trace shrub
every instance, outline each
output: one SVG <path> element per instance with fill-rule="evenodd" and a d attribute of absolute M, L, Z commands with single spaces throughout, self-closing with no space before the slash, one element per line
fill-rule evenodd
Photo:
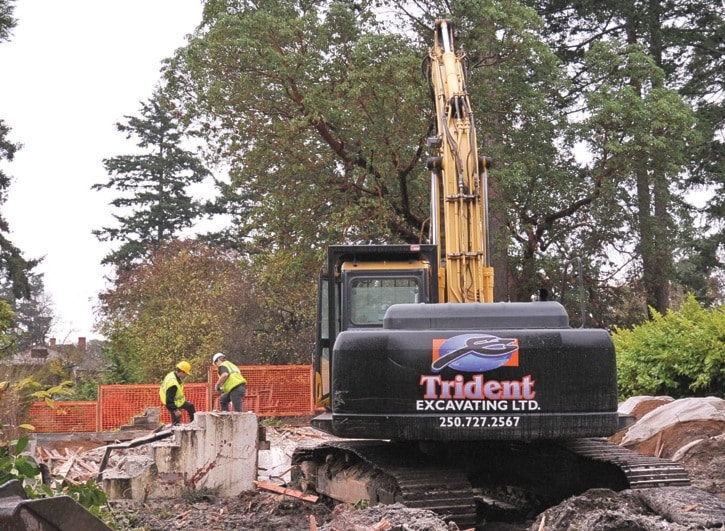
<path fill-rule="evenodd" d="M 670 311 L 664 316 L 652 310 L 654 318 L 650 321 L 626 330 L 615 329 L 613 338 L 617 352 L 617 361 L 620 397 L 640 395 L 667 395 L 677 398 L 692 396 L 724 396 L 725 372 L 725 307 L 708 310 L 702 309 L 694 297 L 689 295 L 678 311 Z"/>

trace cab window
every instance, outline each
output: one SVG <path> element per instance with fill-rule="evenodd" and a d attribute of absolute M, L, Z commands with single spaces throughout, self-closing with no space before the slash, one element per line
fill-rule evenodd
<path fill-rule="evenodd" d="M 350 316 L 351 324 L 359 326 L 382 326 L 385 313 L 388 307 L 393 304 L 406 303 L 418 303 L 420 290 L 417 278 L 410 277 L 406 278 L 359 277 L 352 280 L 351 285 Z"/>

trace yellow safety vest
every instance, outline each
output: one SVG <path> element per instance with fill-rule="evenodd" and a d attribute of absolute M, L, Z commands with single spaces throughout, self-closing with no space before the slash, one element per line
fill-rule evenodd
<path fill-rule="evenodd" d="M 183 385 L 176 375 L 174 370 L 167 374 L 162 382 L 159 392 L 162 404 L 166 405 L 166 394 L 169 387 L 176 386 L 176 393 L 174 399 L 174 403 L 177 407 L 181 407 L 186 401 L 184 393 Z"/>
<path fill-rule="evenodd" d="M 221 363 L 219 368 L 224 366 L 228 371 L 228 377 L 224 382 L 221 388 L 223 393 L 228 393 L 234 388 L 241 384 L 246 384 L 247 382 L 241 373 L 238 367 L 226 359 L 225 361 Z"/>

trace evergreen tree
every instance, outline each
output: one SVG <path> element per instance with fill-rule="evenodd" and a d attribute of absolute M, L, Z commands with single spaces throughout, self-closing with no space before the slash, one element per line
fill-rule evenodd
<path fill-rule="evenodd" d="M 14 17 L 15 0 L 0 0 L 0 42 L 9 40 L 11 32 L 18 22 Z"/>
<path fill-rule="evenodd" d="M 45 344 L 50 330 L 55 320 L 55 315 L 50 297 L 44 290 L 43 275 L 38 273 L 29 274 L 30 297 L 26 299 L 14 299 L 10 287 L 5 283 L 0 284 L 0 298 L 8 300 L 15 314 L 14 325 L 8 332 L 8 337 L 12 339 L 15 350 L 23 350 L 29 348 L 33 345 Z"/>
<path fill-rule="evenodd" d="M 115 156 L 104 160 L 104 167 L 111 176 L 107 182 L 93 185 L 92 190 L 111 189 L 121 193 L 110 202 L 119 212 L 113 215 L 119 224 L 115 227 L 106 227 L 93 231 L 100 241 L 121 241 L 121 246 L 103 258 L 102 264 L 114 264 L 119 272 L 131 270 L 141 261 L 149 256 L 158 248 L 179 234 L 181 230 L 191 226 L 204 212 L 203 205 L 191 196 L 189 188 L 205 179 L 210 174 L 197 156 L 181 147 L 184 135 L 179 116 L 161 90 L 157 89 L 148 102 L 143 103 L 138 117 L 126 116 L 126 122 L 116 124 L 118 131 L 125 133 L 127 138 L 137 137 L 137 145 L 145 153 Z"/>
<path fill-rule="evenodd" d="M 38 264 L 38 260 L 28 260 L 23 257 L 21 251 L 10 240 L 7 235 L 10 230 L 8 222 L 0 212 L 0 271 L 10 283 L 12 296 L 17 299 L 30 297 L 30 286 L 27 274 Z M 0 43 L 9 39 L 12 30 L 15 26 L 17 21 L 13 18 L 14 4 L 13 0 L 0 0 Z M 11 129 L 0 117 L 0 160 L 12 161 L 17 150 L 21 148 L 20 144 L 12 142 L 9 137 Z M 11 183 L 11 177 L 0 168 L 0 206 L 4 203 L 7 197 L 7 191 Z"/>
<path fill-rule="evenodd" d="M 627 90 L 638 97 L 622 107 L 617 130 L 610 128 L 610 143 L 630 144 L 627 150 L 618 150 L 620 164 L 608 164 L 613 169 L 616 165 L 623 185 L 632 191 L 632 201 L 622 201 L 622 208 L 635 213 L 628 231 L 637 234 L 636 256 L 646 299 L 644 303 L 664 313 L 671 302 L 670 286 L 676 281 L 695 291 L 701 301 L 709 302 L 714 297 L 706 278 L 724 266 L 716 248 L 723 243 L 722 218 L 722 191 L 723 59 L 722 48 L 723 14 L 707 0 L 655 0 L 644 2 L 633 0 L 567 2 L 562 0 L 532 0 L 527 3 L 535 6 L 545 21 L 544 34 L 573 75 L 573 102 L 586 93 L 597 99 L 602 86 L 611 91 L 611 74 L 616 71 L 621 83 L 619 97 Z M 710 219 L 698 227 L 683 197 L 692 187 L 712 186 L 715 193 L 706 210 Z M 592 59 L 592 52 L 603 52 L 605 45 L 612 47 L 605 55 L 610 63 L 604 64 Z M 619 59 L 626 56 L 632 62 L 625 69 Z M 631 164 L 621 159 L 625 152 Z"/>

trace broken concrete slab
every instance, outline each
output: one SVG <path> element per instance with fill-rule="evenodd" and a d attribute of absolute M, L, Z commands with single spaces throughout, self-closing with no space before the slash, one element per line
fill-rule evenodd
<path fill-rule="evenodd" d="M 171 427 L 172 437 L 149 443 L 145 454 L 137 454 L 124 461 L 124 467 L 105 470 L 102 475 L 103 488 L 109 499 L 128 499 L 141 500 L 159 498 L 179 497 L 186 490 L 210 489 L 219 497 L 231 497 L 248 490 L 254 490 L 257 477 L 257 458 L 259 443 L 257 416 L 253 413 L 229 413 L 201 412 L 196 414 L 194 423 Z"/>

